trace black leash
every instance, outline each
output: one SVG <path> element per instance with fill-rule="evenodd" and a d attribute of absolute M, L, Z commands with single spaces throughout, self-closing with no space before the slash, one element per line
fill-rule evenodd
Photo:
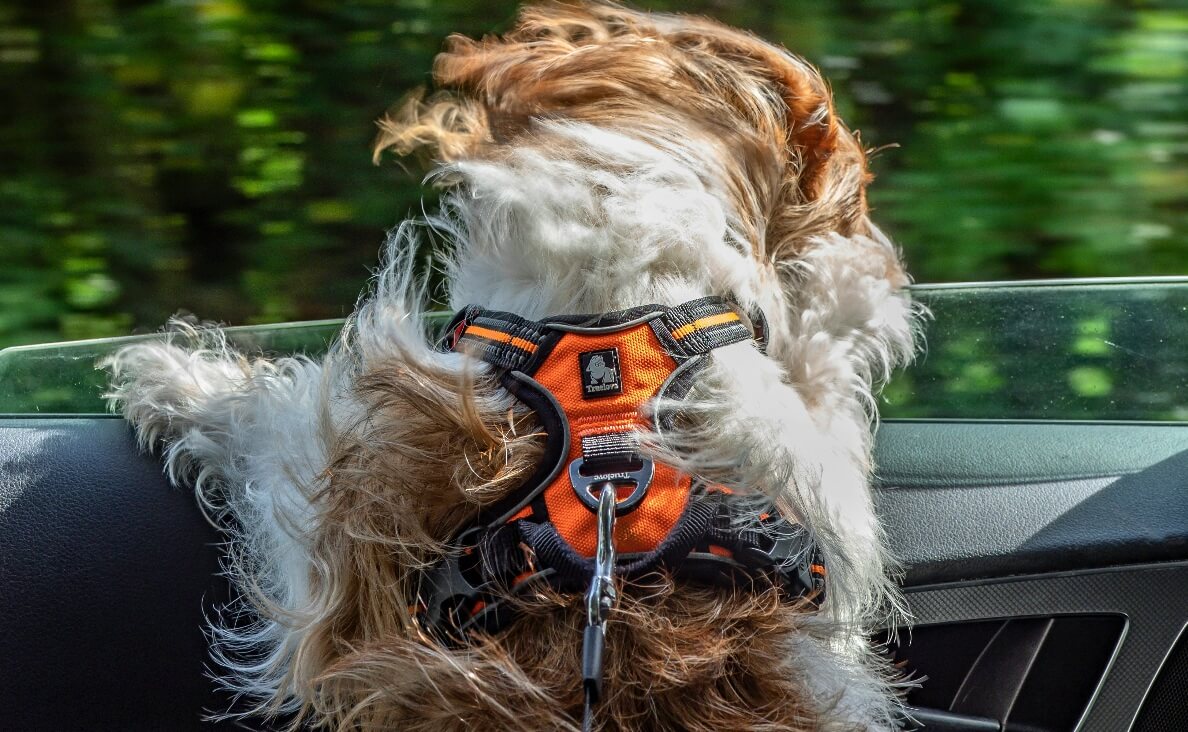
<path fill-rule="evenodd" d="M 615 553 L 613 541 L 616 507 L 616 488 L 614 483 L 607 481 L 598 486 L 593 492 L 598 491 L 597 532 L 597 543 L 594 574 L 586 595 L 587 623 L 583 636 L 582 655 L 584 702 L 583 732 L 592 732 L 593 718 L 593 706 L 602 699 L 603 661 L 605 645 L 605 623 L 616 598 L 613 577 L 615 562 Z"/>

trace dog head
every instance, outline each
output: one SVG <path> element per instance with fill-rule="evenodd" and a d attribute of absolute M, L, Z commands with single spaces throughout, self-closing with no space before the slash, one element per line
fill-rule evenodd
<path fill-rule="evenodd" d="M 585 191 L 598 190 L 597 170 L 609 180 L 601 206 L 590 206 L 590 218 L 611 215 L 634 241 L 613 250 L 568 234 L 567 246 L 585 250 L 588 260 L 566 257 L 567 266 L 597 271 L 591 260 L 613 260 L 640 271 L 707 269 L 707 286 L 750 300 L 794 287 L 795 273 L 787 269 L 819 237 L 875 234 L 867 215 L 865 189 L 871 177 L 860 141 L 836 115 L 830 90 L 818 71 L 801 58 L 745 32 L 703 18 L 647 14 L 604 3 L 527 6 L 507 34 L 476 40 L 453 35 L 435 64 L 436 94 L 413 96 L 384 120 L 374 150 L 426 155 L 450 172 L 439 180 L 468 188 L 471 195 L 501 197 L 509 186 L 483 162 L 497 163 L 503 175 L 533 167 L 527 159 L 534 151 L 553 168 L 534 174 L 553 178 L 527 206 L 537 229 L 549 198 L 565 187 L 566 162 L 583 171 Z M 658 209 L 678 212 L 697 232 L 684 231 L 654 215 Z M 624 168 L 638 179 L 642 169 L 656 172 L 638 190 L 624 184 Z M 894 256 L 886 257 L 887 277 L 900 285 L 906 281 Z M 673 238 L 693 241 L 685 261 L 677 261 Z M 657 222 L 671 228 L 659 241 L 648 239 Z M 503 233 L 532 238 L 515 220 Z M 778 316 L 789 302 L 763 302 Z M 484 287 L 462 288 L 482 299 L 490 294 Z M 587 207 L 586 201 L 558 200 L 558 206 Z M 678 167 L 657 170 L 659 158 Z M 485 210 L 488 225 L 499 213 Z M 505 199 L 492 208 L 515 206 Z M 469 256 L 483 253 L 473 244 Z M 633 230 L 624 221 L 639 221 Z"/>

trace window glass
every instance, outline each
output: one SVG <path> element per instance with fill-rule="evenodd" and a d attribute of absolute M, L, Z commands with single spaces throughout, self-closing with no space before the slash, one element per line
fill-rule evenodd
<path fill-rule="evenodd" d="M 127 345 L 165 337 L 155 334 L 149 335 L 77 341 L 8 348 L 0 352 L 0 414 L 103 414 L 106 410 L 102 397 L 107 385 L 107 373 L 97 368 L 97 363 L 104 357 Z M 228 341 L 244 354 L 276 356 L 302 354 L 315 357 L 324 353 L 341 328 L 343 320 L 331 320 L 286 324 L 227 328 Z M 184 346 L 187 339 L 178 336 L 177 343 Z"/>
<path fill-rule="evenodd" d="M 929 308 L 927 347 L 912 367 L 896 374 L 882 396 L 879 407 L 884 418 L 1098 420 L 1121 421 L 1188 421 L 1188 278 L 971 284 L 914 287 L 912 296 Z M 104 375 L 93 367 L 98 358 L 127 343 L 156 336 L 135 337 L 10 349 L 0 353 L 0 413 L 100 413 Z M 342 321 L 228 329 L 232 342 L 248 353 L 319 355 L 334 339 Z M 439 313 L 433 320 L 443 324 L 449 315 Z"/>
<path fill-rule="evenodd" d="M 885 418 L 920 418 L 1187 421 L 1188 415 L 1188 277 L 1157 280 L 983 284 L 916 287 L 913 295 L 933 313 L 926 330 L 926 350 L 911 368 L 895 376 L 885 392 L 881 412 Z"/>

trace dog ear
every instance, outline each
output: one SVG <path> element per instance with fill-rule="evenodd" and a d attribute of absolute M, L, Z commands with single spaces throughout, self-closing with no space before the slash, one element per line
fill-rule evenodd
<path fill-rule="evenodd" d="M 735 90 L 734 104 L 760 137 L 754 149 L 774 149 L 774 169 L 767 171 L 775 180 L 754 174 L 760 166 L 749 165 L 754 198 L 749 202 L 753 215 L 762 222 L 760 252 L 764 260 L 774 263 L 795 259 L 815 237 L 837 234 L 845 236 L 870 234 L 865 189 L 872 179 L 858 135 L 850 131 L 836 113 L 831 89 L 818 70 L 805 60 L 754 35 L 702 19 L 690 19 L 668 38 L 678 48 L 725 62 L 725 74 L 735 76 L 724 85 L 723 91 Z M 763 84 L 744 83 L 758 78 Z"/>

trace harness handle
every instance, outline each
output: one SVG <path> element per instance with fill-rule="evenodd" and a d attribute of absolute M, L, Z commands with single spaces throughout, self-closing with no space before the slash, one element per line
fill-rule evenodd
<path fill-rule="evenodd" d="M 588 461 L 581 456 L 569 464 L 569 480 L 579 499 L 589 510 L 599 512 L 602 501 L 601 495 L 608 491 L 603 489 L 609 485 L 615 515 L 625 515 L 633 511 L 642 503 L 654 476 L 654 464 L 651 459 L 640 457 L 635 467 L 630 467 L 619 472 L 585 475 L 583 469 Z M 618 501 L 616 486 L 632 486 L 631 492 L 623 501 Z"/>
<path fill-rule="evenodd" d="M 593 577 L 586 595 L 587 625 L 583 633 L 582 656 L 583 682 L 585 700 L 584 707 L 583 730 L 588 732 L 592 731 L 593 705 L 602 700 L 603 662 L 605 646 L 605 623 L 616 599 L 613 576 L 615 564 L 615 553 L 613 535 L 616 511 L 616 487 L 613 481 L 605 481 L 594 488 L 598 495 L 597 528 L 597 544 Z"/>

